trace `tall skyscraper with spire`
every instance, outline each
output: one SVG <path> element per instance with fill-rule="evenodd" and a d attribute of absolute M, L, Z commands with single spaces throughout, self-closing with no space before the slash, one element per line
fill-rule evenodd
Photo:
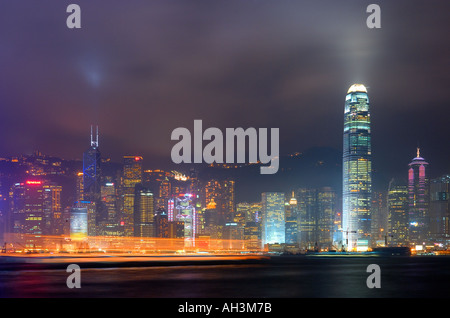
<path fill-rule="evenodd" d="M 94 138 L 93 131 L 93 127 L 91 125 L 91 138 L 90 147 L 84 152 L 83 157 L 83 196 L 84 200 L 93 201 L 97 201 L 100 197 L 100 189 L 101 191 L 100 176 L 101 172 L 100 169 L 100 165 L 101 155 L 99 150 L 98 127 L 97 125 L 96 130 L 95 140 Z"/>
<path fill-rule="evenodd" d="M 96 224 L 100 209 L 101 191 L 101 169 L 100 165 L 101 155 L 99 150 L 98 133 L 98 125 L 96 128 L 95 140 L 93 133 L 93 128 L 91 125 L 91 138 L 90 147 L 83 153 L 83 195 L 82 193 L 83 200 L 75 203 L 76 206 L 81 205 L 87 205 L 90 207 L 88 235 L 92 236 L 97 235 Z"/>
<path fill-rule="evenodd" d="M 370 244 L 371 222 L 372 165 L 371 142 L 371 123 L 370 116 L 369 99 L 366 87 L 361 84 L 353 84 L 348 91 L 345 100 L 343 146 L 343 206 L 342 227 L 344 242 L 348 250 L 363 249 Z"/>
<path fill-rule="evenodd" d="M 409 163 L 408 178 L 408 197 L 409 219 L 409 240 L 412 245 L 420 245 L 424 243 L 428 237 L 429 213 L 428 215 L 429 199 L 429 183 L 427 175 L 428 163 L 420 155 L 420 149 L 417 147 L 417 156 Z"/>

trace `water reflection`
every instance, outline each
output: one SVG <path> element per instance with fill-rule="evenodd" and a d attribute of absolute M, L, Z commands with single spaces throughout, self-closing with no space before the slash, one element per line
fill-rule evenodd
<path fill-rule="evenodd" d="M 284 259 L 278 258 L 262 264 L 249 264 L 135 267 L 81 268 L 81 289 L 69 289 L 66 285 L 66 280 L 69 274 L 63 269 L 35 270 L 4 270 L 0 272 L 0 297 L 141 297 L 164 298 L 179 297 L 183 298 L 204 297 L 257 297 L 280 298 L 319 297 L 448 297 L 450 290 L 450 257 L 412 258 L 305 258 L 292 257 Z M 371 262 L 381 266 L 382 289 L 369 289 L 366 285 L 367 274 L 366 269 Z"/>

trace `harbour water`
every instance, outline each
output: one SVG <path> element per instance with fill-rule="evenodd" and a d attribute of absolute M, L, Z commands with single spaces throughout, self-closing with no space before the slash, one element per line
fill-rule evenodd
<path fill-rule="evenodd" d="M 444 298 L 450 297 L 450 256 L 401 256 L 395 257 L 373 256 L 312 256 L 278 256 L 242 262 L 236 261 L 196 261 L 155 263 L 131 262 L 125 265 L 112 261 L 80 264 L 81 270 L 81 288 L 69 289 L 66 284 L 66 279 L 71 274 L 66 272 L 65 264 L 54 263 L 50 266 L 36 264 L 3 262 L 0 266 L 0 298 L 27 298 L 31 297 L 70 298 L 76 297 L 85 298 L 239 298 Z M 367 270 L 369 264 L 377 264 L 380 268 L 381 288 L 368 288 L 366 282 L 370 274 Z"/>

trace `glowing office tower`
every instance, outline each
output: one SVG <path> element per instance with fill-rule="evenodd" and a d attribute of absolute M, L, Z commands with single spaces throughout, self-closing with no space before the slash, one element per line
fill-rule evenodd
<path fill-rule="evenodd" d="M 213 179 L 206 183 L 204 187 L 204 193 L 202 193 L 203 205 L 205 207 L 212 202 L 216 203 L 217 219 L 218 224 L 223 225 L 227 222 L 231 222 L 233 220 L 235 212 L 235 181 L 230 179 L 231 180 L 215 180 Z"/>
<path fill-rule="evenodd" d="M 79 201 L 75 202 L 73 207 L 79 209 L 86 209 L 87 223 L 87 236 L 96 236 L 97 234 L 96 217 L 96 202 L 83 200 L 84 201 Z M 78 210 L 76 211 L 80 211 L 82 210 Z"/>
<path fill-rule="evenodd" d="M 408 197 L 409 219 L 409 240 L 412 245 L 422 245 L 428 237 L 429 213 L 428 215 L 429 199 L 429 184 L 427 176 L 427 169 L 428 163 L 420 155 L 420 151 L 418 147 L 417 152 L 417 156 L 413 159 L 409 165 L 408 178 Z"/>
<path fill-rule="evenodd" d="M 139 184 L 135 187 L 134 227 L 134 237 L 154 237 L 154 199 L 153 194 L 151 190 Z"/>
<path fill-rule="evenodd" d="M 348 90 L 345 101 L 343 145 L 343 210 L 342 229 L 345 242 L 346 248 L 350 250 L 357 249 L 359 245 L 369 244 L 368 240 L 371 232 L 371 194 L 372 190 L 371 161 L 371 138 L 369 100 L 366 87 L 361 84 L 354 84 Z"/>
<path fill-rule="evenodd" d="M 335 234 L 335 225 L 334 223 L 336 211 L 336 192 L 330 187 L 321 187 L 323 188 L 311 189 L 301 188 L 297 190 L 298 219 L 298 230 L 299 236 L 298 241 L 302 249 L 328 249 L 332 247 Z"/>
<path fill-rule="evenodd" d="M 124 225 L 124 236 L 134 236 L 134 225 L 135 193 L 135 189 L 136 185 L 142 183 L 143 175 L 143 165 L 142 167 L 143 158 L 140 156 L 124 156 L 123 158 L 124 162 L 123 171 L 122 190 L 123 194 L 123 206 L 122 221 Z"/>
<path fill-rule="evenodd" d="M 430 236 L 431 242 L 444 245 L 448 247 L 450 243 L 450 175 L 445 175 L 439 178 L 431 180 L 430 185 L 430 204 L 429 208 L 430 224 Z"/>
<path fill-rule="evenodd" d="M 262 240 L 262 244 L 271 244 L 278 243 L 280 244 L 285 243 L 285 193 L 279 192 L 266 192 L 262 194 L 262 219 L 261 228 Z"/>
<path fill-rule="evenodd" d="M 76 178 L 76 200 L 74 201 L 79 201 L 84 199 L 83 192 L 84 192 L 83 188 L 84 184 L 83 172 L 78 172 Z"/>
<path fill-rule="evenodd" d="M 44 216 L 44 193 L 43 184 L 41 181 L 29 180 L 22 183 L 17 183 L 12 186 L 10 194 L 11 196 L 10 227 L 9 233 L 22 234 L 40 235 L 44 234 L 45 219 Z"/>
<path fill-rule="evenodd" d="M 101 155 L 99 150 L 98 133 L 98 126 L 96 129 L 96 137 L 94 141 L 93 134 L 93 129 L 91 125 L 91 141 L 89 149 L 84 152 L 83 157 L 83 175 L 82 173 L 83 181 L 82 192 L 83 200 L 87 200 L 97 202 L 100 200 L 100 165 Z"/>
<path fill-rule="evenodd" d="M 388 214 L 388 231 L 386 240 L 389 246 L 408 246 L 408 190 L 406 185 L 396 184 L 394 180 L 392 180 L 389 185 L 387 200 Z"/>
<path fill-rule="evenodd" d="M 197 232 L 197 219 L 196 210 L 192 203 L 192 194 L 187 193 L 185 194 L 181 194 L 175 198 L 174 209 L 175 216 L 175 220 L 180 221 L 184 223 L 184 237 L 186 240 L 185 242 L 187 246 L 193 246 L 195 243 L 195 239 Z"/>
<path fill-rule="evenodd" d="M 62 216 L 61 198 L 62 186 L 54 184 L 48 184 L 43 186 L 44 190 L 43 194 L 44 198 L 43 204 L 44 216 L 44 222 L 43 233 L 46 235 L 60 235 L 64 234 L 63 228 L 64 224 L 63 214 Z"/>

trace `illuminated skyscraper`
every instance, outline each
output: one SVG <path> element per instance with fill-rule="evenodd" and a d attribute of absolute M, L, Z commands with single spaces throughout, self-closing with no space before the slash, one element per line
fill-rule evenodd
<path fill-rule="evenodd" d="M 123 227 L 119 225 L 119 215 L 118 210 L 120 205 L 118 201 L 116 182 L 112 182 L 112 178 L 106 177 L 104 181 L 101 186 L 101 206 L 100 211 L 103 212 L 97 215 L 97 235 L 104 236 L 123 236 Z"/>
<path fill-rule="evenodd" d="M 450 243 L 450 175 L 443 175 L 445 176 L 432 180 L 430 184 L 430 209 L 429 207 L 430 215 L 430 237 L 433 243 L 442 244 L 448 247 Z"/>
<path fill-rule="evenodd" d="M 87 235 L 90 236 L 96 236 L 97 234 L 96 217 L 96 202 L 83 200 L 84 201 L 78 201 L 74 203 L 74 208 L 81 209 L 86 209 L 87 223 Z"/>
<path fill-rule="evenodd" d="M 29 180 L 22 183 L 17 183 L 12 186 L 11 197 L 10 225 L 11 227 L 9 232 L 19 234 L 43 235 L 45 223 L 44 220 L 44 191 L 42 181 Z"/>
<path fill-rule="evenodd" d="M 348 90 L 345 101 L 344 120 L 343 149 L 343 210 L 342 229 L 348 250 L 352 250 L 357 248 L 358 243 L 367 244 L 371 231 L 371 194 L 372 190 L 371 159 L 371 124 L 369 106 L 369 100 L 366 87 L 361 84 L 354 84 Z"/>
<path fill-rule="evenodd" d="M 84 183 L 83 172 L 78 172 L 76 178 L 76 199 L 75 201 L 83 200 L 84 199 L 83 194 L 83 187 Z"/>
<path fill-rule="evenodd" d="M 316 189 L 298 189 L 297 193 L 299 232 L 300 232 L 299 239 L 300 247 L 303 249 L 327 249 L 332 248 L 335 228 L 334 223 L 336 212 L 336 195 L 334 190 L 330 187 L 324 187 Z"/>
<path fill-rule="evenodd" d="M 61 195 L 62 187 L 58 185 L 54 184 L 44 185 L 44 200 L 43 204 L 44 212 L 44 234 L 49 235 L 60 235 L 64 234 L 63 229 L 64 222 L 61 204 Z"/>
<path fill-rule="evenodd" d="M 202 205 L 206 207 L 213 201 L 216 205 L 217 216 L 217 220 L 218 224 L 223 225 L 228 222 L 233 221 L 235 212 L 235 180 L 213 180 L 208 181 L 204 188 L 204 193 L 201 198 L 204 200 Z"/>
<path fill-rule="evenodd" d="M 140 156 L 124 156 L 123 159 L 124 160 L 123 173 L 122 186 L 123 200 L 122 221 L 124 225 L 124 236 L 134 236 L 134 210 L 135 206 L 134 202 L 135 198 L 135 189 L 136 185 L 142 183 L 143 173 L 143 165 L 142 167 L 143 158 Z"/>
<path fill-rule="evenodd" d="M 169 236 L 169 225 L 168 216 L 166 212 L 163 208 L 160 208 L 156 210 L 155 214 L 154 219 L 155 237 L 162 238 L 168 238 Z"/>
<path fill-rule="evenodd" d="M 182 221 L 184 224 L 184 238 L 187 239 L 186 242 L 187 246 L 192 246 L 191 243 L 193 244 L 197 233 L 197 223 L 196 210 L 192 203 L 192 194 L 185 193 L 187 194 L 181 194 L 175 198 L 174 209 L 174 219 L 178 221 Z"/>
<path fill-rule="evenodd" d="M 285 239 L 286 243 L 299 243 L 300 239 L 299 231 L 298 204 L 294 191 L 293 190 L 290 198 L 286 198 L 285 209 L 285 222 L 286 220 L 285 229 Z"/>
<path fill-rule="evenodd" d="M 152 237 L 155 235 L 154 230 L 154 198 L 153 194 L 151 190 L 142 186 L 139 183 L 135 188 L 135 196 L 134 219 L 134 236 L 139 237 Z"/>
<path fill-rule="evenodd" d="M 418 147 L 417 152 L 417 156 L 413 159 L 409 165 L 408 178 L 408 191 L 409 225 L 409 240 L 412 245 L 422 245 L 428 237 L 429 216 L 428 212 L 429 202 L 429 184 L 427 174 L 427 169 L 428 163 L 420 155 L 420 151 Z"/>
<path fill-rule="evenodd" d="M 386 239 L 389 246 L 408 246 L 408 190 L 406 185 L 395 184 L 394 181 L 390 181 L 387 200 L 388 216 L 388 231 Z"/>
<path fill-rule="evenodd" d="M 97 202 L 100 198 L 100 165 L 101 155 L 98 146 L 99 146 L 98 139 L 98 126 L 96 132 L 96 140 L 93 139 L 93 131 L 91 125 L 91 144 L 88 150 L 85 151 L 83 155 L 83 185 L 82 190 L 83 196 L 83 200 L 87 200 Z"/>
<path fill-rule="evenodd" d="M 262 244 L 271 244 L 278 243 L 280 244 L 285 243 L 285 194 L 281 192 L 266 192 L 262 194 L 262 220 L 261 224 Z"/>

